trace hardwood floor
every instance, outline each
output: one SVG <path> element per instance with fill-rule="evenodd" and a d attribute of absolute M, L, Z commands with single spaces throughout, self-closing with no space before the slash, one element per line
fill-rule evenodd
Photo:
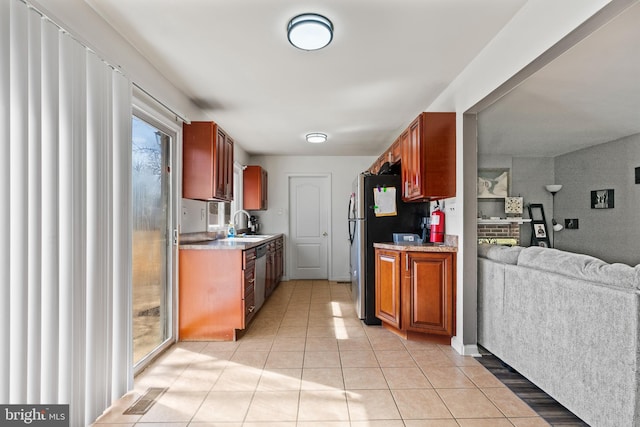
<path fill-rule="evenodd" d="M 552 426 L 571 427 L 588 427 L 588 424 L 583 421 L 528 380 L 485 349 L 479 346 L 482 357 L 477 359 L 481 364 L 522 400 L 526 403 Z"/>

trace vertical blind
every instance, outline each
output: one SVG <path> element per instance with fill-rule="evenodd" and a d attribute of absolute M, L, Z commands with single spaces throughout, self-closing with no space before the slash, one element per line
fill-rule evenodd
<path fill-rule="evenodd" d="M 37 11 L 20 0 L 0 0 L 0 223 L 5 225 L 4 241 L 0 250 L 0 402 L 15 404 L 70 404 L 71 425 L 88 425 L 132 386 L 131 335 L 131 98 L 132 87 L 129 80 Z"/>

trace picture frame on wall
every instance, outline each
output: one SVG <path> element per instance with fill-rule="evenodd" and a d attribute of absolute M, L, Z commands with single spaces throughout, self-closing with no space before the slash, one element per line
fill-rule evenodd
<path fill-rule="evenodd" d="M 547 233 L 545 224 L 539 223 L 541 224 L 534 224 L 534 229 L 536 238 L 541 239 L 545 238 L 547 237 Z"/>
<path fill-rule="evenodd" d="M 591 209 L 610 209 L 614 208 L 614 189 L 604 189 L 602 190 L 595 190 L 591 191 Z"/>
<path fill-rule="evenodd" d="M 510 177 L 510 168 L 494 168 L 492 169 L 478 169 L 477 192 L 477 197 L 480 199 L 504 199 L 509 195 Z"/>

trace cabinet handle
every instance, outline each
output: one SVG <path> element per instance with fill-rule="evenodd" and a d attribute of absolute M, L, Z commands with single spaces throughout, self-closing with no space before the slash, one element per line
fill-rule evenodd
<path fill-rule="evenodd" d="M 250 279 L 248 282 L 248 283 L 253 284 L 255 281 L 255 277 L 254 279 Z"/>
<path fill-rule="evenodd" d="M 251 306 L 250 308 L 249 306 L 248 313 L 252 313 L 255 309 L 255 306 Z"/>
<path fill-rule="evenodd" d="M 409 264 L 408 257 L 408 253 L 405 252 L 405 270 L 408 271 L 409 271 Z"/>

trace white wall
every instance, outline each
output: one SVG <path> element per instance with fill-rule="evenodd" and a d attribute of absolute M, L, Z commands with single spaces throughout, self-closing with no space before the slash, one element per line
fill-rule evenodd
<path fill-rule="evenodd" d="M 358 174 L 368 168 L 377 158 L 373 156 L 303 156 L 253 156 L 249 164 L 260 165 L 268 171 L 268 210 L 255 212 L 261 223 L 261 233 L 282 233 L 288 236 L 289 230 L 289 222 L 288 175 L 297 173 L 301 174 L 324 173 L 331 175 L 331 229 L 330 256 L 331 268 L 329 272 L 329 280 L 346 281 L 350 280 L 349 271 L 349 249 L 347 217 L 348 199 L 352 189 L 352 183 Z"/>

